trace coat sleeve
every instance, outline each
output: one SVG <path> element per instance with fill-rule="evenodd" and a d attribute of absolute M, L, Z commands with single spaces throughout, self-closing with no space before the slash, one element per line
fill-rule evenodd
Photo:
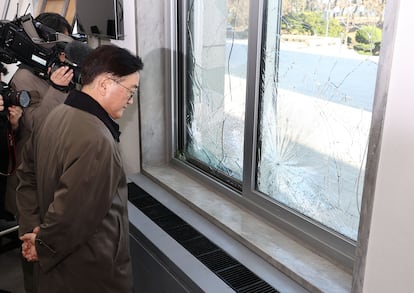
<path fill-rule="evenodd" d="M 19 181 L 16 191 L 16 201 L 18 212 L 19 234 L 22 235 L 29 232 L 32 232 L 35 227 L 40 225 L 40 221 L 39 208 L 37 200 L 37 184 L 34 169 L 33 151 L 31 148 L 32 144 L 31 137 L 23 149 L 22 154 L 22 162 L 19 166 L 16 172 L 16 175 Z"/>
<path fill-rule="evenodd" d="M 24 90 L 29 92 L 31 96 L 31 104 L 28 108 L 24 109 L 24 114 L 21 120 L 22 128 L 21 126 L 22 137 L 17 146 L 17 160 L 24 163 L 16 174 L 17 178 L 12 177 L 8 184 L 8 198 L 15 197 L 16 205 L 21 205 L 17 207 L 18 212 L 17 216 L 19 220 L 19 230 L 21 234 L 31 232 L 33 228 L 40 224 L 40 218 L 36 193 L 36 183 L 35 174 L 33 168 L 33 161 L 32 146 L 33 144 L 31 135 L 34 131 L 34 126 L 38 127 L 50 111 L 60 104 L 62 104 L 67 96 L 67 94 L 52 87 L 47 82 L 26 69 L 18 69 L 13 76 L 11 83 L 12 88 L 16 91 L 20 91 Z M 21 185 L 20 194 L 16 191 L 16 195 L 9 195 L 11 193 L 18 189 L 18 181 Z"/>
<path fill-rule="evenodd" d="M 45 272 L 51 269 L 78 248 L 86 243 L 96 233 L 101 229 L 105 229 L 101 224 L 104 218 L 108 214 L 115 196 L 116 196 L 121 174 L 123 174 L 122 165 L 120 158 L 114 148 L 115 144 L 112 138 L 90 135 L 86 140 L 78 139 L 71 140 L 71 144 L 64 160 L 63 170 L 54 193 L 54 198 L 48 209 L 41 226 L 40 232 L 37 236 L 36 248 L 38 253 L 41 268 Z"/>
<path fill-rule="evenodd" d="M 26 69 L 18 69 L 11 80 L 12 87 L 17 91 L 24 90 L 28 91 L 31 95 L 32 103 L 25 111 L 25 126 L 30 133 L 33 127 L 44 120 L 48 113 L 49 113 L 57 106 L 63 103 L 67 96 L 67 93 L 57 90 L 46 81 L 35 75 Z"/>

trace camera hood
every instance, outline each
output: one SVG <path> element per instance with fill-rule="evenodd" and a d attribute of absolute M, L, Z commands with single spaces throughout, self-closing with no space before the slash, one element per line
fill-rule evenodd
<path fill-rule="evenodd" d="M 68 43 L 72 42 L 74 39 L 71 37 L 61 33 L 57 32 L 50 28 L 44 25 L 39 22 L 34 22 L 34 21 L 30 13 L 20 18 L 22 27 L 26 33 L 30 38 L 32 42 L 43 47 L 48 48 L 53 48 L 56 44 L 61 42 Z M 48 36 L 46 40 L 40 37 L 37 31 L 37 29 L 41 30 Z"/>

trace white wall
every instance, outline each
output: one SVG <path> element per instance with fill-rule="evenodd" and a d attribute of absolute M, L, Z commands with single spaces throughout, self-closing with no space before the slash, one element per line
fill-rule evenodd
<path fill-rule="evenodd" d="M 26 11 L 26 9 L 28 13 L 32 13 L 33 4 L 33 0 L 2 0 L 0 3 L 0 17 L 3 21 L 4 19 L 11 20 L 15 18 L 17 12 L 18 17 L 19 16 L 23 16 Z M 8 2 L 9 2 L 8 9 L 6 12 Z"/>
<path fill-rule="evenodd" d="M 128 107 L 123 116 L 119 121 L 120 127 L 122 134 L 120 139 L 121 150 L 125 159 L 125 166 L 127 174 L 136 173 L 140 171 L 139 137 L 138 101 L 136 97 L 134 97 L 134 103 Z M 127 49 L 137 55 L 137 43 L 136 39 L 137 31 L 135 4 L 135 0 L 123 0 L 124 8 L 124 30 L 125 36 L 124 40 L 113 40 L 110 42 Z M 145 69 L 145 63 L 144 65 L 144 71 Z"/>
<path fill-rule="evenodd" d="M 398 17 L 397 30 L 385 119 L 373 211 L 365 272 L 364 292 L 370 293 L 393 292 L 413 292 L 414 252 L 414 179 L 414 102 L 412 74 L 414 66 L 412 55 L 414 51 L 414 42 L 412 38 L 412 20 L 414 8 L 414 2 L 410 0 L 400 0 L 400 9 Z"/>

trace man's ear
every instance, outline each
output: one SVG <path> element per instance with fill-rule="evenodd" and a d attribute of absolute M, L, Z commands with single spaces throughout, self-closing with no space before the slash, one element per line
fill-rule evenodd
<path fill-rule="evenodd" d="M 106 74 L 102 74 L 96 78 L 96 82 L 97 82 L 96 86 L 100 96 L 105 96 L 107 92 L 108 88 L 110 85 L 111 80 L 108 78 Z"/>

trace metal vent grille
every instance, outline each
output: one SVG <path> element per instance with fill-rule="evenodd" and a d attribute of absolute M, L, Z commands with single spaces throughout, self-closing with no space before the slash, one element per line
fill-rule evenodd
<path fill-rule="evenodd" d="M 129 201 L 133 204 L 187 250 L 221 279 L 236 292 L 245 293 L 281 293 L 261 279 L 251 271 L 232 257 L 179 217 L 139 187 L 133 183 L 128 184 Z"/>

